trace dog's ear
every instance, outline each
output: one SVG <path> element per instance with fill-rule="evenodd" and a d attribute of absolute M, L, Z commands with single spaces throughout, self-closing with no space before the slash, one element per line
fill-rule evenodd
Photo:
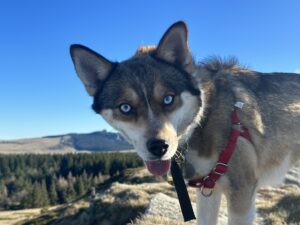
<path fill-rule="evenodd" d="M 114 64 L 102 56 L 90 49 L 84 46 L 75 44 L 76 45 L 71 45 L 70 49 L 70 53 L 77 73 L 80 79 L 84 84 L 87 91 L 90 96 L 94 96 L 97 91 L 99 83 L 105 79 L 109 74 Z"/>
<path fill-rule="evenodd" d="M 165 33 L 161 39 L 158 46 L 156 53 L 156 57 L 163 60 L 176 65 L 180 67 L 188 72 L 192 72 L 193 64 L 188 45 L 188 32 L 187 27 L 185 23 L 180 21 L 171 26 Z"/>

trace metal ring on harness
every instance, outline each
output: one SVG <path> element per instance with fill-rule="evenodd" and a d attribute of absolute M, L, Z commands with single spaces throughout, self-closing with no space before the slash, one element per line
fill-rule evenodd
<path fill-rule="evenodd" d="M 209 179 L 214 183 L 216 182 L 208 176 L 207 175 L 204 179 L 203 177 L 203 186 L 201 188 L 201 194 L 205 197 L 210 197 L 213 193 L 214 189 L 212 188 L 206 188 L 205 185 L 205 181 Z M 207 190 L 209 191 L 206 191 Z"/>

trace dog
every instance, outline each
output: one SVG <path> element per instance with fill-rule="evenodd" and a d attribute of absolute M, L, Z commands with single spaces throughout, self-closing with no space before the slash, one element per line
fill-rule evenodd
<path fill-rule="evenodd" d="M 154 175 L 163 176 L 170 170 L 172 158 L 179 154 L 178 149 L 182 146 L 188 146 L 182 167 L 187 180 L 205 176 L 211 172 L 218 162 L 219 156 L 227 145 L 233 126 L 231 116 L 234 108 L 239 121 L 236 125 L 245 127 L 250 137 L 238 136 L 225 172 L 221 174 L 210 194 L 205 194 L 203 189 L 197 188 L 197 225 L 216 225 L 222 193 L 226 196 L 228 204 L 228 225 L 249 225 L 255 222 L 255 195 L 261 185 L 281 182 L 289 168 L 299 162 L 300 154 L 300 75 L 289 73 L 263 73 L 244 68 L 233 59 L 225 60 L 210 58 L 199 63 L 195 63 L 188 46 L 188 33 L 186 23 L 179 21 L 171 26 L 165 33 L 157 46 L 140 47 L 133 57 L 121 62 L 112 62 L 90 49 L 81 45 L 72 45 L 70 50 L 75 69 L 88 94 L 93 97 L 92 109 L 99 114 L 129 142 L 134 146 L 138 154 L 144 161 L 149 171 Z"/>

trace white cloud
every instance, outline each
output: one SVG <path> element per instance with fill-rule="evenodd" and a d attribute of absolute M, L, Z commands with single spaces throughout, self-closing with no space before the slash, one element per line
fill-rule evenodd
<path fill-rule="evenodd" d="M 300 74 L 300 69 L 296 69 L 295 72 L 296 73 Z"/>

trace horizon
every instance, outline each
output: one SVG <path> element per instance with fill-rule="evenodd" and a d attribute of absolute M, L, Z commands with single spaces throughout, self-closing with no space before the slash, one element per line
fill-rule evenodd
<path fill-rule="evenodd" d="M 12 140 L 56 135 L 70 133 L 89 133 L 95 131 L 104 130 L 116 132 L 102 118 L 91 110 L 92 99 L 88 95 L 76 74 L 69 53 L 69 46 L 78 42 L 92 49 L 110 60 L 122 61 L 133 55 L 138 46 L 145 45 L 156 45 L 168 27 L 178 20 L 182 20 L 187 23 L 189 30 L 189 44 L 192 53 L 197 61 L 202 60 L 212 55 L 217 55 L 222 57 L 235 56 L 241 64 L 261 72 L 289 72 L 300 73 L 300 46 L 299 42 L 300 32 L 300 1 L 292 0 L 288 2 L 267 0 L 262 2 L 257 0 L 236 1 L 224 2 L 220 1 L 208 2 L 191 1 L 187 4 L 183 0 L 158 2 L 158 0 L 151 1 L 109 2 L 90 1 L 85 4 L 79 1 L 61 1 L 41 2 L 30 0 L 25 2 L 21 1 L 5 1 L 0 8 L 0 25 L 2 30 L 0 38 L 1 51 L 0 58 L 0 99 L 1 103 L 0 120 L 0 140 Z"/>
<path fill-rule="evenodd" d="M 94 130 L 87 132 L 75 132 L 61 133 L 48 135 L 42 136 L 27 137 L 23 138 L 11 139 L 0 139 L 0 142 L 11 141 L 15 141 L 28 139 L 45 138 L 50 138 L 55 137 L 68 135 L 75 134 L 91 134 L 95 133 L 102 132 L 112 133 L 119 134 L 119 132 L 115 130 L 107 131 L 109 130 L 104 129 L 100 129 L 98 130 Z"/>
<path fill-rule="evenodd" d="M 64 133 L 54 134 L 43 136 L 27 137 L 23 138 L 11 139 L 0 139 L 0 144 L 1 142 L 12 141 L 16 141 L 28 139 L 50 138 L 55 137 L 63 136 L 67 135 L 76 134 L 82 135 L 91 134 L 99 132 L 103 132 L 119 134 L 119 132 L 115 130 L 109 131 L 105 129 L 100 129 L 102 130 L 97 130 L 86 132 L 74 132 Z"/>

